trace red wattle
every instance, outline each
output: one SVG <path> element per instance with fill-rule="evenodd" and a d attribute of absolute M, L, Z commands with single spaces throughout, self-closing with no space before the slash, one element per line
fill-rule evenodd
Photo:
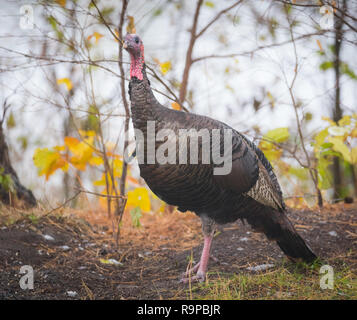
<path fill-rule="evenodd" d="M 143 75 L 142 71 L 144 63 L 144 59 L 143 46 L 140 51 L 140 56 L 136 57 L 135 55 L 131 54 L 131 58 L 130 75 L 131 78 L 134 77 L 138 78 L 139 80 L 143 80 Z"/>

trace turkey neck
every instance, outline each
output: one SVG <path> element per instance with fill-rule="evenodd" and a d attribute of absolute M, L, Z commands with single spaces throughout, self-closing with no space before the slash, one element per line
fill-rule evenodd
<path fill-rule="evenodd" d="M 160 105 L 154 96 L 151 89 L 149 79 L 148 81 L 144 59 L 141 57 L 137 57 L 131 56 L 131 65 L 130 72 L 131 78 L 129 84 L 129 92 L 131 103 L 132 118 L 135 129 L 136 128 L 146 131 L 147 121 L 153 121 L 157 120 L 157 114 L 156 110 Z"/>

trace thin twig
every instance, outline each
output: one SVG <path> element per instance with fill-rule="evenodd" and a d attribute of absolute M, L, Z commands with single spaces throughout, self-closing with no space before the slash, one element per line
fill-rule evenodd
<path fill-rule="evenodd" d="M 45 214 L 40 217 L 45 217 L 49 215 L 55 211 L 57 211 L 57 210 L 62 208 L 68 203 L 75 199 L 82 191 L 81 190 L 79 191 L 72 197 L 66 200 L 64 203 L 57 207 L 51 210 Z"/>

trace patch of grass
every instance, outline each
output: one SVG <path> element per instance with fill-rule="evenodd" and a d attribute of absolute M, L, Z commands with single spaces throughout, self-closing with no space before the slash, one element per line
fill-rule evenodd
<path fill-rule="evenodd" d="M 320 278 L 324 275 L 319 273 L 320 268 L 316 267 L 309 267 L 302 265 L 280 265 L 273 270 L 269 270 L 258 273 L 249 273 L 245 272 L 229 277 L 219 273 L 216 278 L 210 279 L 204 284 L 198 285 L 192 288 L 192 292 L 197 292 L 193 295 L 195 299 L 235 300 L 251 300 L 255 299 L 268 300 L 296 300 L 307 299 L 312 300 L 357 299 L 357 283 L 356 270 L 352 270 L 344 265 L 336 267 L 334 267 L 334 285 L 333 289 L 320 289 Z M 334 263 L 330 262 L 331 266 Z"/>

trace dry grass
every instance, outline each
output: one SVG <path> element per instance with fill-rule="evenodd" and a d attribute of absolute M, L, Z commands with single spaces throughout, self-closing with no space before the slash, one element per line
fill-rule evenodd
<path fill-rule="evenodd" d="M 163 247 L 167 247 L 171 249 L 183 250 L 190 249 L 200 243 L 202 238 L 201 233 L 201 225 L 200 220 L 194 213 L 182 213 L 178 211 L 170 212 L 165 211 L 158 213 L 143 213 L 140 219 L 141 228 L 134 227 L 129 212 L 125 212 L 122 222 L 120 236 L 119 245 L 123 242 L 128 242 L 140 245 L 145 244 L 145 248 L 149 246 L 153 250 L 159 249 Z M 90 224 L 102 226 L 106 230 L 108 230 L 108 234 L 112 234 L 112 220 L 108 218 L 107 213 L 102 210 L 98 210 L 91 212 L 77 211 L 75 215 L 87 220 Z"/>

